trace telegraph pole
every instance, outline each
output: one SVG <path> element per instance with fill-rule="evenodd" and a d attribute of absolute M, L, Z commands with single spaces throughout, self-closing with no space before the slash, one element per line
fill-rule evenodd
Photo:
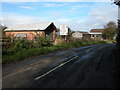
<path fill-rule="evenodd" d="M 116 40 L 117 42 L 117 44 L 120 48 L 120 0 L 115 0 L 114 2 L 117 6 L 118 4 L 118 32 Z"/>

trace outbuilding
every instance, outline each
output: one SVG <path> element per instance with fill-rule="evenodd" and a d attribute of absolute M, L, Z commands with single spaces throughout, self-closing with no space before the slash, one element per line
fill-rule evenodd
<path fill-rule="evenodd" d="M 103 33 L 104 29 L 91 29 L 90 31 L 90 35 L 92 39 L 105 39 L 105 37 Z"/>
<path fill-rule="evenodd" d="M 15 25 L 11 26 L 4 30 L 7 37 L 8 36 L 12 38 L 18 38 L 16 37 L 25 38 L 28 40 L 35 40 L 36 37 L 40 36 L 46 38 L 46 39 L 51 41 L 54 42 L 56 38 L 57 33 L 56 35 L 57 29 L 53 22 L 40 22 L 42 23 L 29 24 L 25 24 Z"/>
<path fill-rule="evenodd" d="M 90 36 L 88 32 L 82 31 L 74 31 L 74 33 L 72 35 L 73 38 L 79 39 L 90 38 Z"/>

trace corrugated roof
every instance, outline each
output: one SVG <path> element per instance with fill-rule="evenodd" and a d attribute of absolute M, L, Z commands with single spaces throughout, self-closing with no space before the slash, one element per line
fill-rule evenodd
<path fill-rule="evenodd" d="M 105 30 L 103 29 L 91 29 L 90 33 L 91 32 L 103 32 Z"/>
<path fill-rule="evenodd" d="M 39 22 L 41 23 L 29 24 L 23 24 L 15 25 L 11 26 L 4 30 L 7 31 L 12 31 L 10 30 L 14 31 L 18 31 L 27 30 L 25 31 L 30 30 L 44 30 L 51 24 L 53 23 L 51 22 Z"/>

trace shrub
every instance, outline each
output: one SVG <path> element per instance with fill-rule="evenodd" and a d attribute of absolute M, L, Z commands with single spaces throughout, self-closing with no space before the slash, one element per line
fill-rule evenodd
<path fill-rule="evenodd" d="M 6 36 L 5 36 L 3 37 L 2 38 L 2 46 L 3 50 L 5 48 L 10 48 L 11 46 L 11 38 Z"/>
<path fill-rule="evenodd" d="M 19 49 L 23 48 L 28 49 L 30 46 L 30 42 L 28 40 L 24 39 L 16 38 L 18 39 L 15 39 L 12 43 L 12 48 L 15 49 Z"/>
<path fill-rule="evenodd" d="M 73 40 L 70 42 L 66 42 L 59 44 L 53 46 L 50 41 L 49 41 L 42 37 L 39 37 L 35 42 L 22 39 L 17 39 L 12 42 L 11 41 L 12 47 L 5 49 L 7 48 L 4 48 L 2 54 L 3 52 L 3 57 L 2 61 L 3 60 L 2 62 L 4 63 L 8 63 L 13 61 L 22 60 L 22 59 L 37 55 L 43 54 L 46 53 L 57 50 L 64 49 L 72 48 L 77 47 L 89 45 L 100 43 L 105 43 L 105 41 L 89 41 L 89 42 L 78 40 Z"/>
<path fill-rule="evenodd" d="M 51 46 L 52 45 L 50 41 L 43 37 L 38 37 L 37 41 L 35 43 L 35 47 L 39 48 L 43 46 Z"/>
<path fill-rule="evenodd" d="M 3 55 L 7 54 L 11 54 L 15 53 L 19 51 L 23 51 L 21 50 L 30 48 L 30 42 L 27 40 L 18 38 L 16 39 L 11 42 L 12 41 L 5 43 L 8 45 L 10 45 L 9 48 L 4 48 L 7 46 L 4 45 L 2 53 Z"/>

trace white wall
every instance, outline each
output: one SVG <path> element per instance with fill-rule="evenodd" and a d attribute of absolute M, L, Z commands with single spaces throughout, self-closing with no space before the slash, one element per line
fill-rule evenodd
<path fill-rule="evenodd" d="M 73 39 L 74 38 L 81 39 L 83 36 L 83 34 L 79 32 L 76 32 L 72 34 Z"/>

